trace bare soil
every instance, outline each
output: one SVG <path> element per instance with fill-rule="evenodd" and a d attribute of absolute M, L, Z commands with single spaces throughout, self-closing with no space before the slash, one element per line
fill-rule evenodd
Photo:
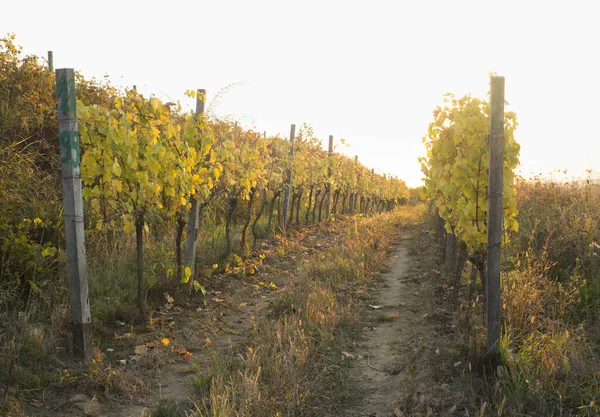
<path fill-rule="evenodd" d="M 435 251 L 426 227 L 421 225 L 404 230 L 392 252 L 389 270 L 381 275 L 382 282 L 372 294 L 364 327 L 364 340 L 357 344 L 357 348 L 348 354 L 348 359 L 357 361 L 348 384 L 355 384 L 356 392 L 363 394 L 360 400 L 340 414 L 349 417 L 369 417 L 445 415 L 452 415 L 452 405 L 457 404 L 460 400 L 449 384 L 449 373 L 440 356 L 440 349 L 445 349 L 449 342 L 445 337 L 446 331 L 443 321 L 447 315 L 439 297 L 440 275 L 435 263 Z"/>

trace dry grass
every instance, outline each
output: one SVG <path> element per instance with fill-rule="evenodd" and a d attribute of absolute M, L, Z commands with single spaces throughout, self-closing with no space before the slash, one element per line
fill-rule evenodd
<path fill-rule="evenodd" d="M 335 245 L 302 264 L 299 271 L 274 301 L 270 320 L 255 321 L 252 334 L 241 352 L 231 352 L 219 355 L 214 359 L 212 368 L 199 370 L 197 384 L 196 414 L 200 416 L 282 416 L 325 415 L 351 396 L 342 389 L 346 372 L 340 353 L 350 340 L 358 334 L 357 324 L 362 306 L 357 290 L 373 283 L 387 256 L 387 251 L 395 237 L 395 231 L 402 223 L 417 221 L 423 212 L 423 207 L 406 208 L 366 219 L 350 219 L 346 236 L 339 245 Z"/>
<path fill-rule="evenodd" d="M 504 329 L 502 343 L 502 365 L 498 370 L 494 384 L 490 386 L 490 379 L 476 384 L 479 397 L 492 404 L 488 409 L 489 415 L 565 416 L 600 414 L 600 385 L 598 381 L 597 360 L 600 349 L 600 333 L 597 319 L 600 309 L 600 254 L 596 243 L 600 240 L 600 184 L 596 181 L 560 182 L 538 179 L 528 181 L 520 180 L 517 184 L 520 231 L 510 239 L 504 259 L 505 269 L 502 278 Z M 484 355 L 485 337 L 482 293 L 477 282 L 473 288 L 469 279 L 458 316 L 464 352 L 474 364 Z"/>

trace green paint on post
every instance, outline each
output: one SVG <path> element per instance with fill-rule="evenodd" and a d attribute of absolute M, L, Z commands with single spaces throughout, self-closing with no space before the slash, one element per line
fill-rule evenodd
<path fill-rule="evenodd" d="M 71 318 L 74 355 L 81 358 L 90 359 L 93 355 L 91 340 L 91 315 L 89 305 L 84 233 L 84 223 L 82 197 L 82 185 L 80 173 L 80 154 L 78 128 L 76 113 L 74 69 L 58 69 L 56 73 L 56 83 L 57 105 L 62 172 L 67 265 L 69 280 L 69 298 L 71 310 Z"/>
<path fill-rule="evenodd" d="M 67 77 L 58 78 L 58 69 L 57 71 L 57 81 L 56 79 L 57 98 L 59 113 L 63 113 L 63 116 L 66 116 L 70 118 L 74 118 L 76 113 L 76 104 L 75 87 L 74 72 L 71 77 L 67 76 Z M 69 71 L 69 69 L 64 69 L 64 71 Z"/>

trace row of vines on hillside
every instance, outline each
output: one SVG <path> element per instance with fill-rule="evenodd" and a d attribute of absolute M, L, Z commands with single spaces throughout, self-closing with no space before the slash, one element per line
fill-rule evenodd
<path fill-rule="evenodd" d="M 77 75 L 76 84 L 81 152 L 81 171 L 87 230 L 99 235 L 118 237 L 123 234 L 136 237 L 139 283 L 138 304 L 141 309 L 145 302 L 143 245 L 155 224 L 166 225 L 175 233 L 175 268 L 164 268 L 185 285 L 203 291 L 198 275 L 182 260 L 182 243 L 187 237 L 186 225 L 191 204 L 196 201 L 201 215 L 209 207 L 219 214 L 225 227 L 226 246 L 222 259 L 234 252 L 245 255 L 259 237 L 283 224 L 281 206 L 288 168 L 292 170 L 291 201 L 288 224 L 300 225 L 325 220 L 324 203 L 331 202 L 331 215 L 357 213 L 366 214 L 390 209 L 408 199 L 408 189 L 403 181 L 376 174 L 354 159 L 336 153 L 329 157 L 308 125 L 303 126 L 295 139 L 296 151 L 293 160 L 289 157 L 290 142 L 278 136 L 271 137 L 240 128 L 235 122 L 183 111 L 179 103 L 166 103 L 154 97 L 145 97 L 135 89 L 123 91 Z M 39 267 L 57 265 L 64 261 L 64 252 L 59 183 L 56 179 L 60 168 L 54 76 L 37 57 L 21 57 L 21 49 L 13 44 L 14 35 L 0 40 L 0 150 L 8 163 L 0 163 L 0 189 L 7 198 L 0 205 L 0 285 L 24 293 L 32 284 L 40 249 L 44 251 Z M 238 236 L 231 230 L 234 223 L 242 226 Z M 24 195 L 33 203 L 23 205 Z M 185 94 L 194 98 L 197 92 L 189 91 Z M 328 185 L 332 193 L 326 200 Z"/>
<path fill-rule="evenodd" d="M 270 223 L 284 190 L 285 171 L 292 166 L 292 184 L 289 223 L 299 225 L 302 213 L 305 223 L 323 221 L 323 207 L 329 183 L 333 188 L 333 214 L 355 210 L 349 204 L 349 195 L 363 214 L 390 209 L 408 198 L 408 190 L 403 181 L 378 175 L 354 160 L 339 154 L 330 159 L 308 126 L 304 126 L 295 140 L 296 150 L 292 161 L 289 155 L 290 142 L 277 136 L 268 138 L 256 132 L 239 128 L 237 124 L 221 120 L 207 121 L 203 114 L 184 114 L 176 104 L 166 105 L 156 98 L 147 99 L 133 89 L 115 97 L 108 106 L 78 102 L 78 114 L 81 126 L 82 163 L 82 178 L 85 186 L 84 197 L 91 204 L 89 216 L 95 228 L 101 229 L 111 224 L 136 235 L 140 252 L 147 219 L 153 216 L 175 219 L 178 239 L 182 237 L 190 201 L 195 198 L 202 207 L 220 195 L 225 204 L 225 225 L 227 246 L 223 258 L 232 252 L 231 224 L 239 204 L 246 205 L 240 244 L 242 249 L 246 249 L 250 224 L 255 243 L 257 236 L 256 224 L 265 211 Z M 183 282 L 192 282 L 196 288 L 201 288 L 191 275 L 191 268 L 182 270 L 181 259 L 178 255 L 178 273 Z M 180 253 L 181 240 L 176 241 L 176 252 Z M 138 264 L 139 272 L 143 271 L 143 264 Z"/>

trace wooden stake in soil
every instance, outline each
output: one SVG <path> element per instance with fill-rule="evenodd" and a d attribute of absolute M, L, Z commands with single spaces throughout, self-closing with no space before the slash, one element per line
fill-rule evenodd
<path fill-rule="evenodd" d="M 326 220 L 329 221 L 331 212 L 331 198 L 332 186 L 331 182 L 332 170 L 331 163 L 332 165 L 333 143 L 333 135 L 329 135 L 328 152 L 328 179 L 327 188 L 326 211 Z"/>
<path fill-rule="evenodd" d="M 358 184 L 357 184 L 355 188 L 355 190 L 352 191 L 350 195 L 349 208 L 349 212 L 352 216 L 354 214 L 354 210 L 356 202 L 357 195 L 356 194 L 356 190 L 358 188 Z M 354 159 L 355 167 L 355 177 L 358 183 L 358 176 L 357 170 L 358 166 L 358 155 L 356 155 Z"/>
<path fill-rule="evenodd" d="M 54 71 L 53 53 L 53 51 L 48 51 L 48 70 L 52 72 Z"/>
<path fill-rule="evenodd" d="M 67 258 L 67 265 L 69 280 L 69 293 L 73 341 L 73 351 L 74 355 L 81 358 L 88 359 L 92 357 L 91 330 L 91 317 L 89 303 L 84 234 L 84 225 L 82 195 L 82 186 L 80 170 L 80 153 L 78 127 L 76 112 L 74 69 L 60 69 L 55 72 L 59 129 L 60 157 L 62 168 L 62 177 Z"/>
<path fill-rule="evenodd" d="M 184 271 L 186 267 L 190 267 L 191 271 L 190 280 L 190 284 L 193 280 L 195 270 L 195 262 L 197 250 L 197 240 L 199 225 L 199 206 L 197 198 L 191 197 L 191 208 L 188 215 L 187 230 L 184 258 Z M 204 88 L 197 91 L 196 104 L 196 114 L 204 114 L 206 91 Z"/>
<path fill-rule="evenodd" d="M 288 169 L 287 174 L 287 180 L 285 185 L 285 189 L 283 198 L 282 219 L 282 226 L 285 231 L 287 224 L 287 215 L 289 207 L 290 200 L 290 196 L 292 185 L 292 171 L 294 152 L 295 126 L 296 125 L 292 123 L 290 131 L 290 145 L 291 143 L 290 152 L 290 160 Z"/>
<path fill-rule="evenodd" d="M 492 365 L 497 365 L 499 360 L 501 317 L 500 265 L 501 253 L 501 243 L 503 212 L 502 201 L 503 175 L 504 127 L 504 97 L 505 81 L 504 77 L 493 76 L 491 80 L 491 118 L 490 151 L 488 198 L 488 235 L 486 300 L 487 314 L 487 351 Z"/>

